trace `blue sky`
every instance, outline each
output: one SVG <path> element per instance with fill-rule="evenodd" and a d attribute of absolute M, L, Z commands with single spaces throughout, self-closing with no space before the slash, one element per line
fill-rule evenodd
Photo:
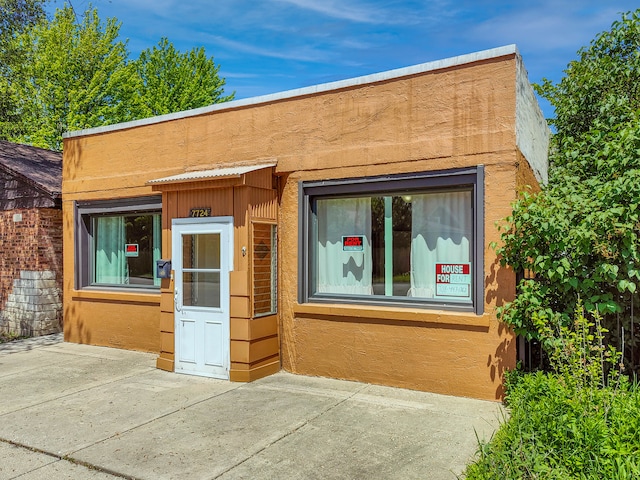
<path fill-rule="evenodd" d="M 220 67 L 220 75 L 226 79 L 226 93 L 235 91 L 236 99 L 251 97 L 370 74 L 515 43 L 523 57 L 531 82 L 539 82 L 545 77 L 557 82 L 580 47 L 588 44 L 597 33 L 608 29 L 621 13 L 639 8 L 637 0 L 538 0 L 502 2 L 483 0 L 106 0 L 92 0 L 102 18 L 115 17 L 121 21 L 121 38 L 127 40 L 132 59 L 142 50 L 156 45 L 161 37 L 166 37 L 182 52 L 202 45 Z M 87 8 L 89 1 L 71 0 L 78 13 Z M 541 102 L 546 117 L 553 115 L 549 106 Z M 53 0 L 52 6 L 62 6 L 63 0 Z"/>

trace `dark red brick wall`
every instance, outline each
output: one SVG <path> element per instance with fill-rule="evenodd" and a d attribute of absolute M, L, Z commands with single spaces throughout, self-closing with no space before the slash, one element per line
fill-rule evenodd
<path fill-rule="evenodd" d="M 62 240 L 63 236 L 62 225 L 62 209 L 56 209 L 40 208 L 38 210 L 40 219 L 39 228 L 38 259 L 38 271 L 46 270 L 55 272 L 57 286 L 61 293 L 63 287 Z"/>
<path fill-rule="evenodd" d="M 58 288 L 62 290 L 62 213 L 61 209 L 38 208 L 40 209 L 19 209 L 4 211 L 0 211 L 0 310 L 3 308 L 13 285 L 13 280 L 19 278 L 21 270 L 36 271 L 55 271 Z M 14 214 L 22 214 L 22 222 L 13 222 Z"/>

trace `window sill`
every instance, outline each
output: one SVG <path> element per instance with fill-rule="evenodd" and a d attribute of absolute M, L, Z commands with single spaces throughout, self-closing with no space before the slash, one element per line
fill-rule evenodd
<path fill-rule="evenodd" d="M 335 321 L 369 321 L 377 323 L 416 324 L 445 328 L 466 328 L 487 330 L 490 325 L 490 315 L 477 315 L 471 312 L 459 312 L 444 310 L 429 310 L 414 308 L 404 308 L 377 306 L 375 307 L 356 305 L 307 303 L 305 304 L 296 304 L 293 309 L 295 317 L 304 318 L 323 318 Z"/>
<path fill-rule="evenodd" d="M 104 290 L 82 289 L 84 290 L 73 290 L 72 297 L 73 300 L 88 301 L 99 301 L 111 303 L 129 303 L 155 305 L 160 306 L 160 290 L 154 291 L 147 290 L 143 291 L 129 291 L 122 289 L 110 291 Z"/>

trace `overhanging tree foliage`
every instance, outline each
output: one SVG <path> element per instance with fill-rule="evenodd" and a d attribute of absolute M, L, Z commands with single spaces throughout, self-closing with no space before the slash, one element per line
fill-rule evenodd
<path fill-rule="evenodd" d="M 180 53 L 165 39 L 161 40 L 158 48 L 143 51 L 139 60 L 130 61 L 126 42 L 118 40 L 120 24 L 114 17 L 102 23 L 95 8 L 89 8 L 79 21 L 72 7 L 68 5 L 57 10 L 52 21 L 30 14 L 19 18 L 24 19 L 23 27 L 14 29 L 2 51 L 19 51 L 21 56 L 13 56 L 4 70 L 5 74 L 0 81 L 0 93 L 7 93 L 0 100 L 0 138 L 56 150 L 62 149 L 62 133 L 69 131 L 95 127 L 204 106 L 233 99 L 233 95 L 224 96 L 223 87 L 226 81 L 218 75 L 219 66 L 206 56 L 203 47 L 184 54 Z M 29 2 L 25 0 L 8 0 L 12 2 Z M 33 5 L 43 3 L 32 0 Z"/>
<path fill-rule="evenodd" d="M 20 120 L 17 110 L 19 99 L 13 87 L 16 73 L 25 62 L 25 52 L 15 40 L 16 36 L 27 30 L 46 18 L 44 6 L 47 0 L 0 0 L 0 134 L 10 135 L 15 132 Z"/>
<path fill-rule="evenodd" d="M 49 0 L 0 0 L 0 45 L 4 46 L 17 34 L 22 32 L 46 18 L 44 8 L 44 4 Z M 8 52 L 4 49 L 0 51 L 3 55 Z"/>
<path fill-rule="evenodd" d="M 136 70 L 141 80 L 139 96 L 147 116 L 160 115 L 183 110 L 191 109 L 222 102 L 232 100 L 234 95 L 224 96 L 225 79 L 219 77 L 219 66 L 214 63 L 213 57 L 207 57 L 204 48 L 194 48 L 185 54 L 177 51 L 167 38 L 163 38 L 159 41 L 158 46 L 142 51 L 139 58 L 135 63 Z"/>
<path fill-rule="evenodd" d="M 623 331 L 628 363 L 638 365 L 638 313 L 640 309 L 640 94 L 640 10 L 626 14 L 612 25 L 611 30 L 598 35 L 589 46 L 579 51 L 579 59 L 570 63 L 562 80 L 556 85 L 546 79 L 537 92 L 555 107 L 556 117 L 550 122 L 555 128 L 550 151 L 550 180 L 540 193 L 523 195 L 515 204 L 502 233 L 503 246 L 497 249 L 504 263 L 519 271 L 530 270 L 535 276 L 535 280 L 521 280 L 517 299 L 499 310 L 501 317 L 519 333 L 531 338 L 536 331 L 531 322 L 533 313 L 568 324 L 579 298 L 588 310 L 596 310 L 601 314 L 614 342 L 621 347 Z"/>
<path fill-rule="evenodd" d="M 20 120 L 19 128 L 7 139 L 56 150 L 62 149 L 62 134 L 66 131 L 93 127 L 138 118 L 142 111 L 134 94 L 137 89 L 137 78 L 132 67 L 127 64 L 128 53 L 124 42 L 118 41 L 119 25 L 115 19 L 110 19 L 103 25 L 95 9 L 87 10 L 79 23 L 72 8 L 67 6 L 57 10 L 51 22 L 42 22 L 17 37 L 16 41 L 26 53 L 26 61 L 14 76 L 14 90 L 20 101 L 16 113 Z"/>

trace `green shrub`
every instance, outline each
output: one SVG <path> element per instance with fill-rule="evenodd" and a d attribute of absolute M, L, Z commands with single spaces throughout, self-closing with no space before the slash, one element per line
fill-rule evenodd
<path fill-rule="evenodd" d="M 501 241 L 494 244 L 502 263 L 532 278 L 519 281 L 517 298 L 499 307 L 498 314 L 518 335 L 537 340 L 537 331 L 532 322 L 534 312 L 559 315 L 567 325 L 580 297 L 589 311 L 596 310 L 603 316 L 603 323 L 610 331 L 608 341 L 621 349 L 626 346 L 625 358 L 631 368 L 637 367 L 633 353 L 640 343 L 640 335 L 634 326 L 634 306 L 640 305 L 640 9 L 622 15 L 608 30 L 597 35 L 589 45 L 579 50 L 577 59 L 568 64 L 563 78 L 556 84 L 546 79 L 536 87 L 537 93 L 554 107 L 556 118 L 549 120 L 554 128 L 549 153 L 549 181 L 538 193 L 524 192 L 515 202 L 511 213 L 501 227 Z"/>
<path fill-rule="evenodd" d="M 548 352 L 554 373 L 538 372 L 525 374 L 516 370 L 507 376 L 507 394 L 505 399 L 510 415 L 489 443 L 480 443 L 477 461 L 466 469 L 466 479 L 623 479 L 640 478 L 640 388 L 621 375 L 619 367 L 620 353 L 604 347 L 602 339 L 606 331 L 602 328 L 597 314 L 590 321 L 579 306 L 572 327 L 563 326 L 559 319 L 539 318 L 533 320 Z"/>
<path fill-rule="evenodd" d="M 508 399 L 511 416 L 501 427 L 490 442 L 480 444 L 477 461 L 467 468 L 466 479 L 623 479 L 640 478 L 640 389 L 623 380 L 616 390 L 612 387 L 576 389 L 566 383 L 562 375 L 537 372 L 523 375 L 510 388 Z"/>

